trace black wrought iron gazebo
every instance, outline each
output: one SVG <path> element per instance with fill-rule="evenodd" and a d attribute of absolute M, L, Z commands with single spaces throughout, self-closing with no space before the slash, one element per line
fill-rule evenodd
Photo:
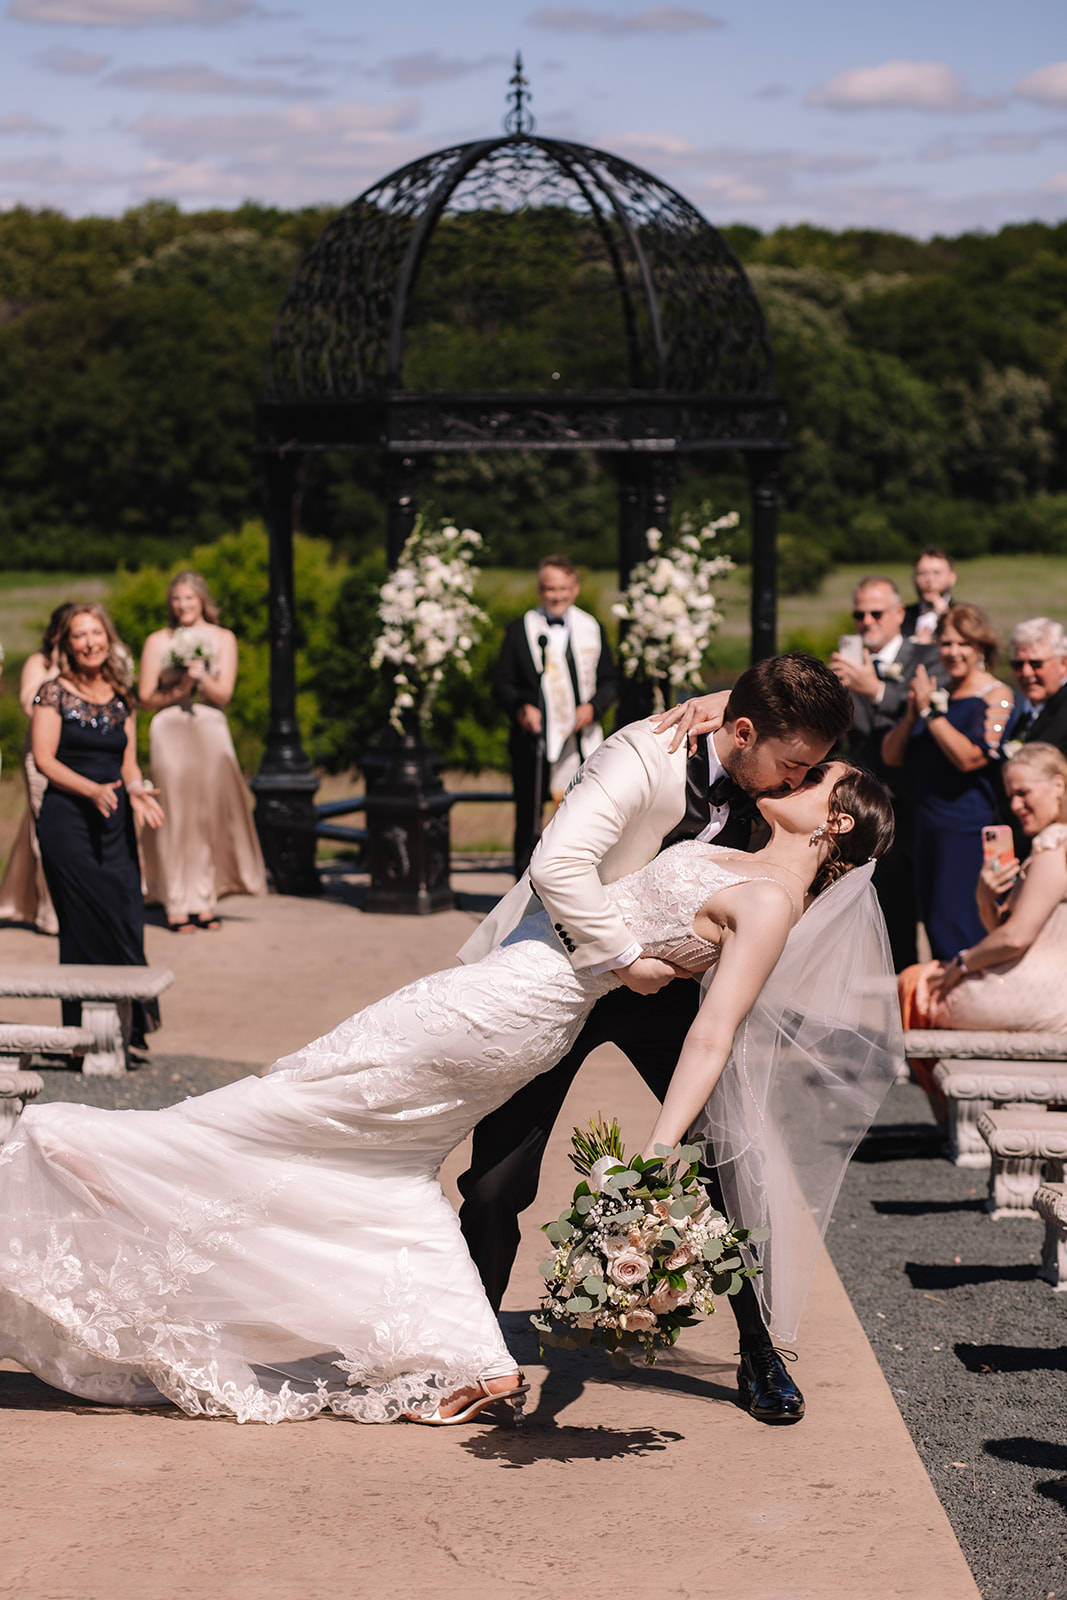
<path fill-rule="evenodd" d="M 618 481 L 620 582 L 645 552 L 644 533 L 669 519 L 672 481 L 681 457 L 742 452 L 752 491 L 752 656 L 758 659 L 775 651 L 777 475 L 788 435 L 764 319 L 747 275 L 718 231 L 680 194 L 655 176 L 610 153 L 536 134 L 519 60 L 503 136 L 441 149 L 383 178 L 338 214 L 306 256 L 281 306 L 270 348 L 266 396 L 258 409 L 257 448 L 266 466 L 271 544 L 271 721 L 256 789 L 257 817 L 275 883 L 293 893 L 314 888 L 314 776 L 300 742 L 295 713 L 292 535 L 296 473 L 307 452 L 373 451 L 386 461 L 388 555 L 394 565 L 417 515 L 419 476 L 434 456 L 455 452 L 594 451 L 613 466 Z M 471 388 L 439 388 L 440 353 L 466 349 Z M 553 262 L 563 250 L 571 263 L 564 302 L 552 278 Z M 517 258 L 525 264 L 518 290 L 500 286 Z M 540 265 L 541 293 L 529 290 Z M 491 257 L 496 277 L 480 270 Z"/>

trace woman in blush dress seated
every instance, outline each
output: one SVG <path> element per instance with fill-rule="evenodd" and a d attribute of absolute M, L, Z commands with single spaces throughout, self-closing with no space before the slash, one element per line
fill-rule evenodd
<path fill-rule="evenodd" d="M 986 861 L 978 878 L 975 904 L 987 934 L 948 960 L 905 969 L 898 979 L 904 1027 L 919 1028 L 1065 1032 L 1067 1023 L 1067 759 L 1052 745 L 1037 742 L 1023 745 L 1004 765 L 1004 786 L 1013 813 L 1031 843 L 1031 853 L 1022 865 L 1014 858 L 1005 866 Z M 940 1121 L 948 1113 L 940 1092 L 922 1063 L 912 1063 Z"/>
<path fill-rule="evenodd" d="M 32 924 L 42 934 L 56 935 L 58 924 L 44 872 L 37 835 L 37 819 L 47 785 L 37 768 L 32 751 L 30 731 L 27 730 L 23 767 L 28 803 L 0 885 L 0 920 Z M 58 676 L 57 642 L 63 626 L 77 607 L 74 602 L 65 602 L 53 610 L 40 645 L 25 661 L 20 680 L 19 699 L 26 716 L 32 718 L 35 697 L 43 684 Z"/>
<path fill-rule="evenodd" d="M 150 772 L 168 821 L 165 828 L 142 841 L 147 902 L 163 904 L 170 929 L 189 934 L 197 927 L 219 930 L 218 900 L 232 894 L 266 894 L 265 868 L 252 820 L 247 791 L 236 757 L 224 710 L 234 694 L 238 661 L 235 634 L 218 625 L 218 610 L 200 573 L 185 570 L 172 580 L 167 591 L 168 627 L 151 634 L 143 647 L 139 693 L 142 706 L 155 711 L 150 730 Z"/>
<path fill-rule="evenodd" d="M 188 1413 L 274 1423 L 333 1411 L 362 1422 L 464 1423 L 495 1402 L 521 1402 L 526 1386 L 502 1335 L 438 1177 L 442 1161 L 485 1115 L 567 1054 L 597 999 L 623 983 L 618 971 L 577 970 L 543 909 L 477 962 L 423 977 L 370 1006 L 269 1070 L 160 1111 L 111 1111 L 62 1102 L 26 1109 L 0 1156 L 0 1351 L 60 1389 L 117 1405 L 174 1401 Z M 814 1148 L 826 1164 L 825 1114 L 849 1102 L 828 1206 L 846 1160 L 894 1077 L 900 1045 L 884 926 L 871 886 L 873 863 L 893 838 L 890 796 L 872 775 L 829 762 L 793 791 L 760 799 L 771 842 L 752 855 L 686 840 L 605 888 L 655 973 L 656 986 L 710 971 L 709 996 L 692 1025 L 644 1150 L 679 1144 L 722 1079 L 737 1079 L 736 1158 L 772 1184 L 779 1170 L 789 1219 Z M 766 1005 L 774 1032 L 796 1037 L 805 1003 L 827 1070 L 784 1068 L 788 1127 L 807 1129 L 799 1167 L 760 1142 L 778 1101 L 750 1105 L 752 1078 L 776 1050 L 747 1049 L 744 1033 Z M 773 1224 L 760 1264 L 773 1286 L 778 1232 Z M 801 1253 L 784 1226 L 783 1272 Z"/>
<path fill-rule="evenodd" d="M 144 783 L 137 765 L 134 703 L 126 679 L 129 657 L 102 605 L 74 606 L 57 639 L 58 675 L 42 684 L 35 697 L 31 733 L 34 762 L 47 785 L 37 821 L 41 855 L 58 922 L 60 963 L 145 965 L 142 896 L 134 821 L 151 830 L 164 819 L 150 786 Z M 145 1033 L 159 1026 L 157 1002 L 134 1002 L 131 1042 L 143 1046 Z M 70 1026 L 81 1023 L 81 1002 L 63 1001 L 63 1021 Z"/>

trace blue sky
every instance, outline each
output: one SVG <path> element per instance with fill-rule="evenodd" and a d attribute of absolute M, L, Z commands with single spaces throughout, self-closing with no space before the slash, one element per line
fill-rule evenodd
<path fill-rule="evenodd" d="M 891 5 L 852 0 L 714 0 L 706 7 L 592 0 L 588 6 L 538 4 L 536 0 L 393 0 L 389 3 L 290 0 L 5 0 L 0 31 L 0 205 L 53 206 L 73 214 L 118 212 L 151 197 L 170 198 L 188 210 L 252 199 L 286 206 L 348 200 L 385 173 L 425 151 L 499 130 L 513 53 L 523 50 L 539 131 L 615 150 L 669 180 L 716 222 L 747 221 L 765 229 L 791 222 L 893 228 L 921 235 L 1067 216 L 1067 14 L 1062 0 L 897 0 Z"/>

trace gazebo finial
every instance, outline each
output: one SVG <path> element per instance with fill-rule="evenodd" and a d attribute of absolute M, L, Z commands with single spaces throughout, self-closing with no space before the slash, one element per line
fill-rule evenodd
<path fill-rule="evenodd" d="M 521 53 L 517 50 L 513 74 L 510 80 L 510 92 L 508 97 L 512 104 L 504 119 L 504 128 L 510 135 L 530 135 L 535 131 L 536 123 L 528 105 L 531 95 L 528 86 L 528 81 L 524 75 Z"/>

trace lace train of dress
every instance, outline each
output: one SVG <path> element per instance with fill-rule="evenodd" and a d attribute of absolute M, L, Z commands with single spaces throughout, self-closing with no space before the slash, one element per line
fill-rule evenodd
<path fill-rule="evenodd" d="M 275 1423 L 328 1409 L 368 1423 L 432 1411 L 443 1394 L 514 1367 L 437 1175 L 442 1161 L 483 1116 L 567 1052 L 594 1002 L 618 980 L 575 973 L 543 913 L 530 918 L 483 961 L 423 978 L 363 1011 L 269 1070 L 159 1112 L 108 1111 L 62 1102 L 26 1110 L 0 1156 L 0 1355 L 10 1356 L 55 1386 L 93 1400 L 127 1404 L 174 1401 L 187 1412 Z M 715 860 L 715 848 L 687 842 L 610 889 L 648 951 L 704 968 L 718 952 L 692 935 L 693 916 L 710 894 L 742 877 Z"/>

